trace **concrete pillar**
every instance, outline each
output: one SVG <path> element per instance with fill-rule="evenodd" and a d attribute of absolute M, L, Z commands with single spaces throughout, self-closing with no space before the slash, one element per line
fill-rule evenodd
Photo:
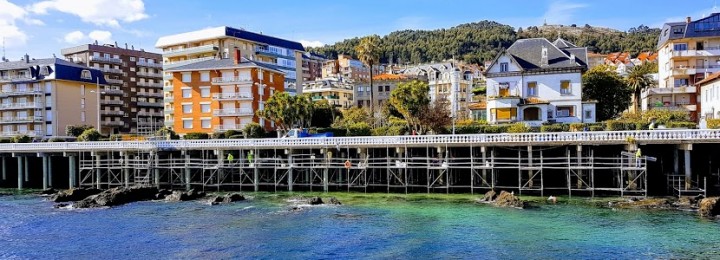
<path fill-rule="evenodd" d="M 48 187 L 48 157 L 45 155 L 43 155 L 42 158 L 42 163 L 43 181 L 43 189 L 47 189 Z"/>
<path fill-rule="evenodd" d="M 678 149 L 674 149 L 673 152 L 673 173 L 674 175 L 678 175 L 680 173 L 679 166 L 679 154 Z"/>
<path fill-rule="evenodd" d="M 7 172 L 6 157 L 2 157 L 2 179 L 3 181 L 7 180 Z"/>
<path fill-rule="evenodd" d="M 154 178 L 154 183 L 157 189 L 158 188 L 159 190 L 160 186 L 160 178 L 159 159 L 159 154 L 155 153 L 154 156 L 153 166 Z"/>
<path fill-rule="evenodd" d="M 69 188 L 75 188 L 76 182 L 76 174 L 77 176 L 76 169 L 77 171 L 75 156 L 72 156 L 72 155 L 68 157 L 69 163 Z"/>
<path fill-rule="evenodd" d="M 326 151 L 325 158 L 325 164 L 323 168 L 323 176 L 322 180 L 323 184 L 323 190 L 324 192 L 328 192 L 329 190 L 329 171 L 328 164 L 332 157 L 332 153 L 328 151 Z"/>
<path fill-rule="evenodd" d="M 186 191 L 189 191 L 191 188 L 190 184 L 191 182 L 191 171 L 189 167 L 190 163 L 190 156 L 189 154 L 185 154 L 185 166 L 184 173 L 185 187 Z"/>
<path fill-rule="evenodd" d="M 17 156 L 17 161 L 18 175 L 17 182 L 18 180 L 17 186 L 18 190 L 22 190 L 23 188 L 24 179 L 23 176 L 23 157 L 21 156 Z"/>
<path fill-rule="evenodd" d="M 130 170 L 131 170 L 129 166 L 130 160 L 130 156 L 128 153 L 124 153 L 126 154 L 123 154 L 123 165 L 124 163 L 123 174 L 124 185 L 127 189 L 130 185 Z"/>
<path fill-rule="evenodd" d="M 577 173 L 578 177 L 577 182 L 577 188 L 580 189 L 582 188 L 583 184 L 583 179 L 582 181 L 583 176 L 583 172 L 581 169 L 577 169 Z M 578 145 L 577 148 L 577 152 L 576 157 L 577 159 L 577 163 L 580 164 L 582 160 L 582 145 Z"/>
<path fill-rule="evenodd" d="M 691 150 L 684 150 L 684 163 L 685 183 L 685 189 L 687 190 L 691 188 L 692 186 L 691 162 Z"/>
<path fill-rule="evenodd" d="M 528 165 L 529 167 L 533 167 L 533 150 L 532 146 L 527 146 L 528 156 Z M 533 179 L 533 170 L 528 170 L 527 172 L 529 180 L 528 182 L 528 186 L 529 188 L 533 188 L 534 184 Z"/>
<path fill-rule="evenodd" d="M 29 182 L 29 157 L 25 157 L 24 160 L 24 174 L 25 182 Z"/>
<path fill-rule="evenodd" d="M 48 155 L 48 186 L 50 187 L 54 187 L 53 184 L 53 173 L 52 160 L 52 156 Z"/>
<path fill-rule="evenodd" d="M 288 181 L 287 180 L 288 185 L 288 189 L 291 193 L 293 190 L 293 165 L 292 156 L 292 151 L 290 151 L 288 155 L 288 171 L 287 175 Z"/>
<path fill-rule="evenodd" d="M 95 159 L 95 181 L 96 187 L 97 189 L 101 189 L 101 183 L 100 185 L 101 175 L 101 171 L 100 167 L 101 163 L 101 157 L 98 153 L 94 155 Z"/>
<path fill-rule="evenodd" d="M 223 178 L 224 180 L 224 174 L 225 174 L 224 170 L 225 164 L 224 159 L 225 161 L 225 151 L 223 150 L 216 150 L 217 158 L 218 172 L 217 179 L 218 189 L 219 191 Z"/>
<path fill-rule="evenodd" d="M 482 177 L 483 181 L 482 185 L 488 185 L 489 187 L 489 183 L 487 183 L 487 169 L 484 167 L 486 167 L 490 164 L 486 162 L 487 158 L 487 148 L 486 146 L 482 146 L 481 149 L 481 154 L 482 171 Z"/>

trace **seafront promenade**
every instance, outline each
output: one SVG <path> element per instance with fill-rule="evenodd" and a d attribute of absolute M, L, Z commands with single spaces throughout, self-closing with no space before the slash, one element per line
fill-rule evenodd
<path fill-rule="evenodd" d="M 0 185 L 7 188 L 68 188 L 82 186 L 105 188 L 120 186 L 145 185 L 179 189 L 196 188 L 218 190 L 277 191 L 283 190 L 417 192 L 480 192 L 500 188 L 541 195 L 549 192 L 592 196 L 601 193 L 624 195 L 704 193 L 713 175 L 703 171 L 709 164 L 704 159 L 710 151 L 716 151 L 720 142 L 720 130 L 668 130 L 497 134 L 395 136 L 279 139 L 167 140 L 154 141 L 35 143 L 0 144 L 2 159 L 2 177 Z"/>

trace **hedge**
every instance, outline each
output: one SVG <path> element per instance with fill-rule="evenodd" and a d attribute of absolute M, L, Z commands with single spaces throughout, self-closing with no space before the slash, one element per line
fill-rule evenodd
<path fill-rule="evenodd" d="M 712 129 L 720 129 L 720 119 L 708 119 L 707 121 L 706 119 L 707 128 Z"/>
<path fill-rule="evenodd" d="M 205 139 L 209 139 L 210 135 L 206 133 L 192 132 L 191 133 L 187 133 L 183 138 L 183 139 L 188 140 L 194 140 Z"/>
<path fill-rule="evenodd" d="M 349 125 L 347 128 L 347 132 L 346 135 L 349 136 L 368 136 L 372 135 L 371 128 L 367 123 L 363 122 L 360 122 Z"/>
<path fill-rule="evenodd" d="M 665 125 L 668 128 L 682 128 L 693 129 L 697 128 L 697 124 L 693 122 L 670 122 Z"/>
<path fill-rule="evenodd" d="M 542 125 L 540 128 L 540 132 L 563 132 L 563 128 L 562 125 L 558 124 L 552 124 L 548 125 Z"/>

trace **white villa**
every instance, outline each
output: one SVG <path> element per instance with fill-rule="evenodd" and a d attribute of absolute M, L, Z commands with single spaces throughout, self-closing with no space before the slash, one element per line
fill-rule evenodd
<path fill-rule="evenodd" d="M 518 40 L 506 50 L 499 54 L 486 71 L 487 83 L 487 118 L 489 123 L 500 123 L 523 122 L 532 126 L 537 126 L 543 123 L 595 123 L 595 102 L 582 100 L 582 92 L 581 73 L 587 69 L 587 49 L 583 47 L 578 47 L 571 43 L 562 39 L 551 42 L 543 38 Z"/>
<path fill-rule="evenodd" d="M 700 121 L 702 126 L 704 121 L 711 119 L 720 119 L 720 72 L 717 72 L 710 75 L 706 78 L 702 80 L 695 83 L 695 86 L 699 88 L 698 95 L 699 93 L 699 99 L 702 104 L 701 108 Z"/>

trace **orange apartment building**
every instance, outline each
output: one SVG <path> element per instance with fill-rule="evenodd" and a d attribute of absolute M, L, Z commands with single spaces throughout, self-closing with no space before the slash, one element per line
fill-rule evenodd
<path fill-rule="evenodd" d="M 248 60 L 242 57 L 239 50 L 235 50 L 233 57 L 224 59 L 218 58 L 176 67 L 166 71 L 172 73 L 172 92 L 166 92 L 165 100 L 172 100 L 171 111 L 173 115 L 173 129 L 180 135 L 195 132 L 209 133 L 233 130 L 241 130 L 247 124 L 253 122 L 259 123 L 269 130 L 274 128 L 274 124 L 257 117 L 256 111 L 263 109 L 265 101 L 277 91 L 284 91 L 285 76 L 282 71 L 263 63 Z"/>

